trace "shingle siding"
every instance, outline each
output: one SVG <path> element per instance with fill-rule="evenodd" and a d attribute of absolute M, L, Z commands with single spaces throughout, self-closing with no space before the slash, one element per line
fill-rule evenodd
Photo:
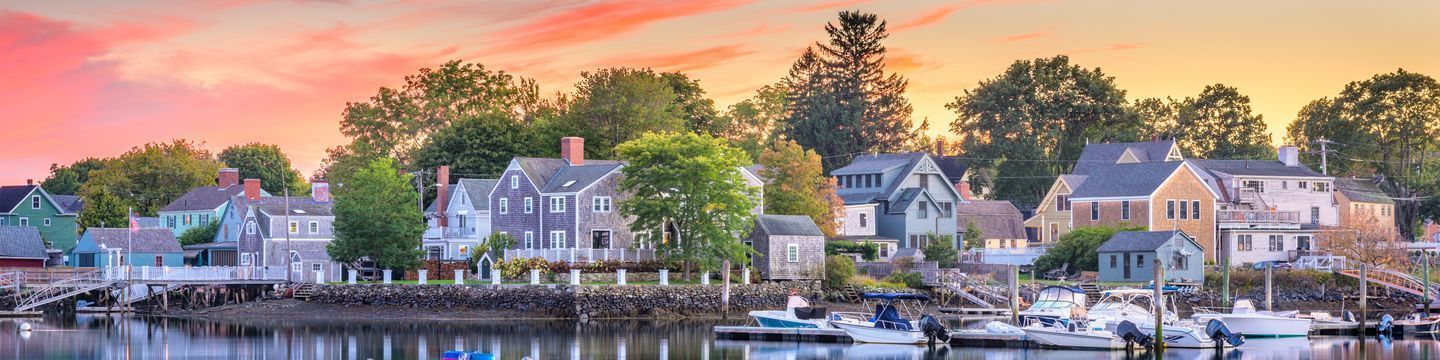
<path fill-rule="evenodd" d="M 611 230 L 611 241 L 610 248 L 624 249 L 631 248 L 634 243 L 634 233 L 629 229 L 632 219 L 620 215 L 619 208 L 619 203 L 630 196 L 619 191 L 619 179 L 623 177 L 618 171 L 606 176 L 589 188 L 582 191 L 578 194 L 579 202 L 579 233 L 576 238 L 580 244 L 577 248 L 593 248 L 591 233 L 596 230 Z M 610 212 L 593 212 L 593 198 L 608 196 L 612 199 Z"/>
<path fill-rule="evenodd" d="M 538 189 L 523 172 L 520 168 L 512 163 L 512 166 L 505 171 L 496 186 L 489 199 L 490 203 L 492 227 L 494 232 L 504 232 L 509 234 L 515 241 L 514 249 L 524 249 L 523 232 L 528 231 L 536 232 L 536 241 L 540 241 L 543 237 L 540 233 L 540 217 L 543 212 L 548 210 L 539 195 Z M 531 214 L 524 214 L 523 201 L 527 197 L 531 197 L 535 201 L 534 210 Z M 500 209 L 500 199 L 505 199 L 508 203 L 508 212 L 502 213 Z M 518 177 L 519 187 L 512 190 L 510 183 L 512 176 Z"/>

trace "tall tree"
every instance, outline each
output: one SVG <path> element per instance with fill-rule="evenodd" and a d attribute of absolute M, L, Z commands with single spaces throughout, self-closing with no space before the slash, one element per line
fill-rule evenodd
<path fill-rule="evenodd" d="M 849 161 L 850 155 L 875 151 L 899 151 L 910 146 L 914 138 L 923 132 L 923 126 L 915 127 L 911 122 L 912 107 L 904 95 L 909 81 L 895 73 L 887 73 L 884 69 L 886 50 L 881 41 L 887 38 L 886 23 L 873 14 L 847 11 L 840 13 L 838 23 L 827 23 L 825 29 L 830 41 L 807 49 L 792 66 L 786 85 L 791 89 L 788 116 L 783 128 L 787 137 L 820 154 L 824 160 L 825 170 L 833 169 Z"/>
<path fill-rule="evenodd" d="M 1439 220 L 1440 202 L 1422 201 L 1440 190 L 1440 161 L 1435 154 L 1440 150 L 1440 83 L 1432 77 L 1400 69 L 1392 73 L 1376 75 L 1369 79 L 1349 83 L 1334 99 L 1321 99 L 1309 104 L 1288 127 L 1289 141 L 1309 151 L 1318 151 L 1318 145 L 1312 142 L 1322 138 L 1339 143 L 1331 145 L 1330 164 L 1335 165 L 1329 172 L 1333 175 L 1373 176 L 1379 178 L 1379 186 L 1396 201 L 1395 216 L 1400 235 L 1412 240 L 1420 218 Z"/>
<path fill-rule="evenodd" d="M 1098 68 L 1088 69 L 1070 63 L 1068 57 L 1062 55 L 1051 58 L 1016 61 L 998 77 L 980 82 L 977 88 L 968 90 L 946 106 L 958 115 L 951 123 L 951 131 L 960 136 L 972 169 L 978 170 L 978 176 L 972 176 L 972 186 L 978 189 L 990 189 L 992 197 L 1033 204 L 1046 192 L 1056 176 L 1070 171 L 1087 141 L 1098 142 L 1136 140 L 1141 121 L 1127 109 L 1124 91 L 1116 87 L 1113 79 Z M 997 177 L 1005 181 L 993 181 Z"/>
<path fill-rule="evenodd" d="M 587 139 L 586 155 L 597 158 L 614 158 L 616 146 L 652 131 L 684 131 L 687 123 L 685 109 L 676 102 L 679 97 L 672 86 L 672 82 L 648 69 L 609 68 L 583 73 L 566 113 L 557 127 L 568 135 L 578 135 Z"/>
<path fill-rule="evenodd" d="M 473 117 L 462 118 L 433 133 L 415 154 L 415 167 L 421 169 L 427 169 L 442 165 L 449 165 L 453 174 L 471 174 L 466 177 L 498 177 L 514 156 L 538 156 L 547 154 L 551 147 L 541 147 L 545 143 L 531 127 L 500 114 L 481 114 Z"/>
<path fill-rule="evenodd" d="M 817 224 L 827 237 L 836 237 L 836 215 L 843 211 L 844 204 L 836 193 L 837 184 L 833 178 L 826 176 L 823 171 L 820 158 L 815 152 L 806 150 L 791 140 L 779 140 L 761 153 L 759 162 L 762 166 L 759 172 L 760 177 L 766 180 L 764 191 L 765 213 L 785 215 L 807 215 Z"/>
<path fill-rule="evenodd" d="M 126 211 L 132 204 L 102 189 L 86 197 L 86 203 L 78 217 L 77 222 L 81 228 L 103 227 L 114 228 L 127 227 L 129 223 Z"/>
<path fill-rule="evenodd" d="M 717 136 L 725 139 L 750 154 L 752 158 L 758 160 L 760 154 L 777 136 L 777 125 L 786 118 L 786 114 L 788 90 L 783 82 L 760 87 L 752 97 L 730 106 L 719 120 Z"/>
<path fill-rule="evenodd" d="M 749 234 L 755 217 L 752 211 L 759 203 L 755 189 L 746 183 L 739 167 L 750 164 L 743 151 L 725 144 L 723 140 L 695 133 L 648 133 L 637 139 L 621 144 L 616 150 L 621 159 L 629 163 L 621 170 L 625 176 L 619 186 L 633 195 L 619 204 L 620 214 L 634 219 L 630 227 L 639 234 L 640 240 L 657 246 L 667 258 L 685 262 L 687 271 L 693 266 L 715 270 L 723 259 L 741 264 L 751 250 L 738 239 Z M 665 232 L 654 229 L 672 229 L 676 238 L 666 239 Z"/>
<path fill-rule="evenodd" d="M 1179 123 L 1179 118 L 1183 102 L 1168 97 L 1163 99 L 1157 98 L 1149 98 L 1137 100 L 1130 106 L 1130 110 L 1144 123 L 1143 133 L 1150 136 L 1142 136 L 1141 140 L 1146 138 L 1163 139 L 1175 139 L 1183 133 L 1182 128 Z"/>
<path fill-rule="evenodd" d="M 1249 97 L 1241 94 L 1236 88 L 1220 84 L 1207 85 L 1197 97 L 1185 99 L 1178 113 L 1178 126 L 1181 131 L 1175 135 L 1180 145 L 1190 157 L 1228 159 L 1247 158 L 1258 159 L 1271 158 L 1274 153 L 1267 128 L 1262 116 L 1252 113 Z"/>
<path fill-rule="evenodd" d="M 435 69 L 425 68 L 414 74 L 405 77 L 405 85 L 400 88 L 381 87 L 368 101 L 347 103 L 341 122 L 341 133 L 352 140 L 348 145 L 330 149 L 325 165 L 316 175 L 325 178 L 332 183 L 343 184 L 348 175 L 366 166 L 375 158 L 388 157 L 395 159 L 402 168 L 410 167 L 413 154 L 431 133 L 458 119 L 486 113 L 498 113 L 528 123 L 535 114 L 541 113 L 544 102 L 540 100 L 538 87 L 533 80 L 515 77 L 502 71 L 493 71 L 480 64 L 457 61 L 448 62 Z"/>
<path fill-rule="evenodd" d="M 282 194 L 288 185 L 291 194 L 304 194 L 308 192 L 308 186 L 298 171 L 293 168 L 290 160 L 277 145 L 253 143 L 242 145 L 234 145 L 226 148 L 220 152 L 218 159 L 227 166 L 237 168 L 242 179 L 261 179 L 261 188 L 272 194 Z"/>
<path fill-rule="evenodd" d="M 55 195 L 73 195 L 78 194 L 80 188 L 89 178 L 90 172 L 104 167 L 109 160 L 89 157 L 61 167 L 57 164 L 52 164 L 50 168 L 50 175 L 40 184 L 46 191 Z"/>
<path fill-rule="evenodd" d="M 327 245 L 327 253 L 338 262 L 352 264 L 362 258 L 373 259 L 378 267 L 389 269 L 412 269 L 418 266 L 423 252 L 419 250 L 421 237 L 426 228 L 422 211 L 415 205 L 419 197 L 411 183 L 413 176 L 399 171 L 392 159 L 382 158 L 372 162 L 356 173 L 345 189 L 336 192 L 334 207 L 334 240 Z"/>
<path fill-rule="evenodd" d="M 720 130 L 718 121 L 719 113 L 715 106 L 714 101 L 706 96 L 706 91 L 699 85 L 699 80 L 693 79 L 682 73 L 676 72 L 660 73 L 660 78 L 670 85 L 672 91 L 676 96 L 674 103 L 681 116 L 685 121 L 685 128 L 695 132 L 714 135 Z"/>
<path fill-rule="evenodd" d="M 198 144 L 183 140 L 175 140 L 168 143 L 153 143 L 134 148 L 116 158 L 103 168 L 89 173 L 90 178 L 79 190 L 87 204 L 92 204 L 103 191 L 122 199 L 126 203 L 136 206 L 135 211 L 143 216 L 155 216 L 156 212 L 194 187 L 214 185 L 217 172 L 221 165 L 208 151 L 200 148 Z"/>

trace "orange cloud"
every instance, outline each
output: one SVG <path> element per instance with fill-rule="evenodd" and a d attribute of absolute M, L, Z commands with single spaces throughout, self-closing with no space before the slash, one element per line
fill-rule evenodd
<path fill-rule="evenodd" d="M 1044 37 L 1048 37 L 1050 35 L 1048 32 L 1040 31 L 1038 32 L 1034 32 L 1012 35 L 999 38 L 996 42 L 1005 43 L 1032 40 Z"/>
<path fill-rule="evenodd" d="M 656 22 L 734 8 L 749 3 L 754 0 L 702 0 L 677 2 L 666 1 L 616 0 L 581 6 L 494 33 L 493 38 L 507 39 L 490 51 L 497 52 L 527 51 L 567 46 L 610 38 L 627 34 Z"/>
<path fill-rule="evenodd" d="M 603 66 L 647 67 L 663 71 L 677 71 L 684 72 L 713 67 L 756 52 L 741 45 L 729 45 L 717 46 L 688 52 L 642 56 L 635 56 L 614 58 L 602 61 Z"/>
<path fill-rule="evenodd" d="M 851 6 L 866 3 L 873 0 L 840 0 L 838 1 L 834 1 L 809 5 L 795 8 L 792 10 L 795 12 L 812 12 L 831 9 Z"/>
<path fill-rule="evenodd" d="M 934 24 L 944 20 L 957 9 L 953 6 L 945 6 L 930 11 L 917 18 L 901 23 L 895 25 L 889 28 L 893 32 L 898 32 L 911 29 L 918 28 Z"/>
<path fill-rule="evenodd" d="M 885 60 L 886 69 L 893 72 L 907 74 L 919 72 L 938 68 L 941 64 L 937 62 L 928 61 L 916 54 L 897 48 L 890 48 Z"/>
<path fill-rule="evenodd" d="M 1121 51 L 1138 49 L 1143 48 L 1142 44 L 1130 42 L 1124 42 L 1120 43 L 1114 43 L 1102 48 L 1084 48 L 1065 52 L 1069 54 L 1074 54 L 1096 52 L 1100 52 Z"/>

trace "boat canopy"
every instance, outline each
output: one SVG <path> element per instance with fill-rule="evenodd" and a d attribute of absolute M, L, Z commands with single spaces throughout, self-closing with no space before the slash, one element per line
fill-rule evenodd
<path fill-rule="evenodd" d="M 1084 306 L 1087 299 L 1086 291 L 1078 288 L 1065 286 L 1047 286 L 1041 290 L 1037 296 L 1036 302 L 1032 306 L 1032 308 L 1058 308 L 1068 307 L 1067 305 L 1073 305 Z"/>
<path fill-rule="evenodd" d="M 931 299 L 927 296 L 922 294 L 900 293 L 865 293 L 861 296 L 865 299 L 899 300 L 914 300 L 927 301 Z"/>

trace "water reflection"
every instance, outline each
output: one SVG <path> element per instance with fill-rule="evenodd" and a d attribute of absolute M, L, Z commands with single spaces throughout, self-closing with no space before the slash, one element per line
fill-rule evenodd
<path fill-rule="evenodd" d="M 0 359 L 66 358 L 101 359 L 145 358 L 299 359 L 433 359 L 446 350 L 458 349 L 490 352 L 505 360 L 528 356 L 534 359 L 898 359 L 1149 359 L 1155 354 L 1144 352 L 1136 353 L 1040 349 L 997 349 L 908 346 L 868 344 L 829 344 L 715 340 L 710 328 L 716 324 L 735 325 L 744 321 L 501 321 L 479 322 L 416 321 L 275 321 L 253 320 L 202 321 L 83 315 L 75 318 L 34 320 L 0 319 Z M 1350 358 L 1389 359 L 1429 358 L 1440 353 L 1440 341 L 1429 339 L 1367 339 L 1322 337 L 1316 338 L 1251 339 L 1244 346 L 1228 351 L 1172 349 L 1165 352 L 1164 359 L 1327 359 Z M 21 335 L 15 331 L 20 321 L 34 323 L 36 332 Z"/>

